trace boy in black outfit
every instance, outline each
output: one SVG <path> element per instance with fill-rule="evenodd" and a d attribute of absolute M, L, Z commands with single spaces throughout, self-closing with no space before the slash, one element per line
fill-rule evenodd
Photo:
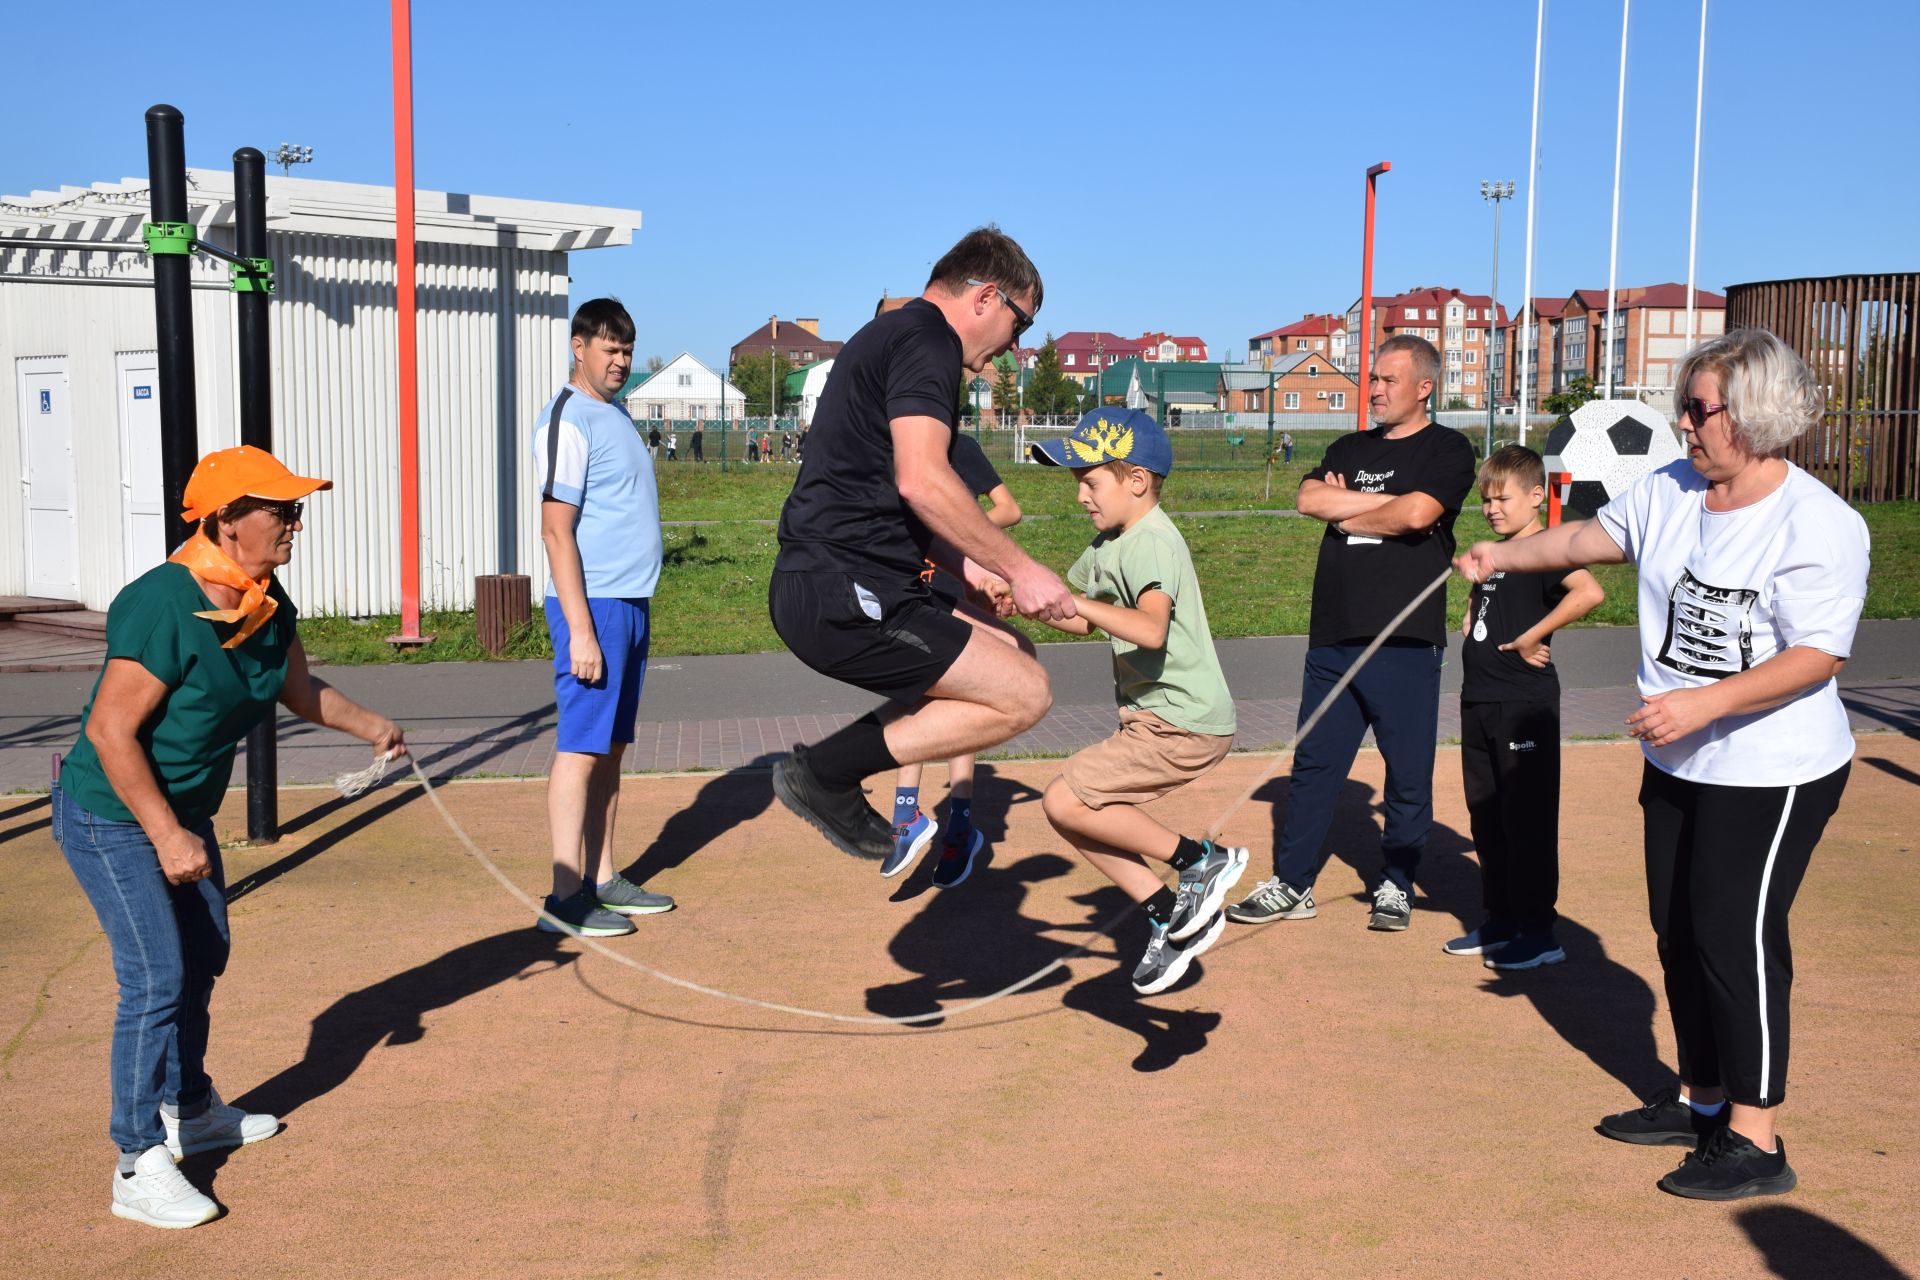
<path fill-rule="evenodd" d="M 1565 573 L 1501 572 L 1474 588 L 1463 623 L 1463 680 L 1461 694 L 1462 772 L 1473 837 L 1480 864 L 1486 922 L 1443 946 L 1448 955 L 1483 955 L 1486 967 L 1504 970 L 1528 969 L 1565 960 L 1553 929 L 1558 885 L 1558 816 L 1560 781 L 1559 686 L 1548 643 L 1554 631 L 1583 617 L 1604 601 L 1604 591 L 1586 569 Z M 1512 444 L 1490 456 L 1478 474 L 1485 518 L 1502 539 L 1525 538 L 1541 531 L 1539 512 L 1546 479 L 1540 454 Z"/>

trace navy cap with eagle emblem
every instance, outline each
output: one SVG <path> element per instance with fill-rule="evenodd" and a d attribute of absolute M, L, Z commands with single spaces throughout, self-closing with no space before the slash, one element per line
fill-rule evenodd
<path fill-rule="evenodd" d="M 1071 432 L 1058 439 L 1029 444 L 1029 457 L 1034 461 L 1046 465 L 1085 468 L 1116 461 L 1132 464 L 1164 478 L 1170 473 L 1173 461 L 1170 439 L 1149 414 L 1137 409 L 1106 408 L 1093 410 L 1083 415 Z"/>

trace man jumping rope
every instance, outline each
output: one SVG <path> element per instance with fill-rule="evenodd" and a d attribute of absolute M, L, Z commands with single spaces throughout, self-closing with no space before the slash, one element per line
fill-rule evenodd
<path fill-rule="evenodd" d="M 1037 660 L 935 603 L 919 574 L 927 558 L 949 569 L 975 591 L 992 590 L 1028 618 L 1062 619 L 1075 611 L 1066 585 L 993 526 L 950 464 L 963 371 L 976 376 L 1030 326 L 1044 296 L 1039 274 L 1018 244 L 990 225 L 970 232 L 935 265 L 922 297 L 874 319 L 847 342 L 824 389 L 800 470 L 779 522 L 780 550 L 768 592 L 771 621 L 787 647 L 812 669 L 886 698 L 894 705 L 868 714 L 809 748 L 799 745 L 774 767 L 773 787 L 780 799 L 845 853 L 880 860 L 893 849 L 892 825 L 864 799 L 862 780 L 903 764 L 943 759 L 1002 743 L 1037 723 L 1051 706 L 1050 682 Z"/>

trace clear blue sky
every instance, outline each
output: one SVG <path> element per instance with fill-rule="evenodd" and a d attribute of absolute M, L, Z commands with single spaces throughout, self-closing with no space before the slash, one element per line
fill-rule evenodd
<path fill-rule="evenodd" d="M 882 290 L 918 292 L 931 261 L 971 225 L 995 220 L 1027 247 L 1047 282 L 1040 328 L 1196 332 L 1223 356 L 1257 333 L 1358 296 L 1363 168 L 1385 158 L 1377 235 L 1376 292 L 1437 283 L 1484 292 L 1490 280 L 1493 223 L 1478 182 L 1511 177 L 1521 188 L 1502 214 L 1501 299 L 1517 306 L 1522 282 L 1534 4 L 1529 0 L 1459 3 L 1043 3 L 1030 5 L 501 3 L 415 0 L 416 178 L 421 187 L 642 209 L 646 223 L 633 246 L 574 256 L 574 300 L 612 291 L 635 312 L 641 355 L 690 351 L 710 364 L 769 315 L 820 317 L 825 337 L 844 338 L 865 321 Z M 177 22 L 151 6 L 112 0 L 86 13 L 30 4 L 9 15 L 11 126 L 0 148 L 0 192 L 144 175 L 143 110 L 163 100 L 186 112 L 189 163 L 226 168 L 236 146 L 312 145 L 311 177 L 392 183 L 388 4 L 375 0 L 303 6 L 207 0 Z M 1920 184 L 1914 160 L 1920 18 L 1908 0 L 1715 0 L 1710 14 L 1698 280 L 1707 287 L 1774 277 L 1920 268 Z M 1535 293 L 1606 286 L 1619 0 L 1557 0 L 1549 9 L 1543 72 Z M 1620 283 L 1684 280 L 1698 6 L 1690 0 L 1636 0 L 1630 44 Z"/>

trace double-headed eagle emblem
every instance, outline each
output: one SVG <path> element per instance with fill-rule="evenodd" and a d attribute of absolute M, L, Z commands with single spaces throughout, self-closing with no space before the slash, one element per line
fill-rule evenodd
<path fill-rule="evenodd" d="M 1085 433 L 1091 440 L 1083 440 L 1079 431 L 1068 437 L 1068 443 L 1075 455 L 1085 464 L 1094 465 L 1107 461 L 1125 460 L 1130 456 L 1134 442 L 1134 431 L 1116 423 L 1110 423 L 1104 418 L 1099 418 Z"/>

